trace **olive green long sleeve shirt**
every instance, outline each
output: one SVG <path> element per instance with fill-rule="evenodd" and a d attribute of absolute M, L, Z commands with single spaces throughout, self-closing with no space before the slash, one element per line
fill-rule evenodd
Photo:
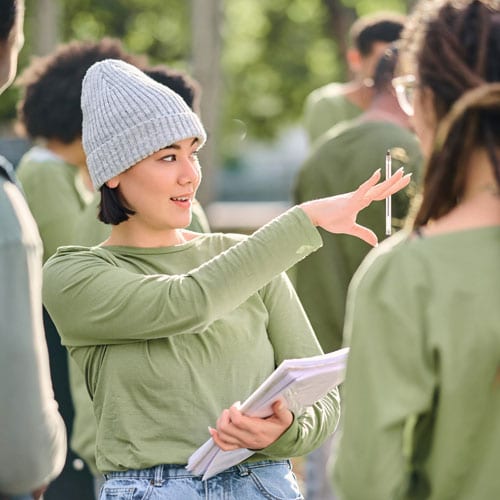
<path fill-rule="evenodd" d="M 202 235 L 182 245 L 160 248 L 96 247 L 88 249 L 76 247 L 62 249 L 46 263 L 44 274 L 44 300 L 64 343 L 83 372 L 97 417 L 97 467 L 102 472 L 127 469 L 140 469 L 163 463 L 186 464 L 190 455 L 209 437 L 207 426 L 214 425 L 221 411 L 238 400 L 244 400 L 284 359 L 316 355 L 322 352 L 292 286 L 282 272 L 322 245 L 319 235 L 301 208 L 294 208 L 248 238 L 215 234 Z M 301 415 L 297 415 L 292 425 L 277 442 L 253 456 L 251 460 L 274 459 L 301 455 L 320 445 L 335 428 L 339 413 L 338 392 L 334 391 Z"/>

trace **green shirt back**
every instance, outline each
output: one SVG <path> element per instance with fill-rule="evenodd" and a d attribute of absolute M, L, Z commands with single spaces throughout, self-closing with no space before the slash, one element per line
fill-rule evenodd
<path fill-rule="evenodd" d="M 343 434 L 335 470 L 337 490 L 342 499 L 475 500 L 497 498 L 500 491 L 498 467 L 500 460 L 500 276 L 500 227 L 486 227 L 421 238 L 408 238 L 403 232 L 384 242 L 368 256 L 355 276 L 349 294 L 345 341 L 351 346 L 344 390 Z"/>

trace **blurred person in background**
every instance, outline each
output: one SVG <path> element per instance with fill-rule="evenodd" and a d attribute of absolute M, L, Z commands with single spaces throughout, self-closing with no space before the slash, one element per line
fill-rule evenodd
<path fill-rule="evenodd" d="M 58 411 L 51 384 L 48 355 L 43 330 L 41 295 L 42 273 L 42 246 L 36 225 L 14 177 L 13 169 L 4 158 L 0 157 L 0 391 L 0 499 L 23 500 L 40 498 L 47 486 L 60 472 L 63 467 L 66 451 L 66 434 L 63 421 Z M 0 0 L 0 93 L 12 83 L 16 73 L 18 55 L 23 45 L 24 0 Z"/>
<path fill-rule="evenodd" d="M 352 24 L 349 33 L 350 47 L 346 55 L 348 67 L 353 79 L 346 83 L 333 82 L 312 91 L 305 100 L 303 121 L 311 146 L 324 133 L 338 123 L 355 118 L 368 108 L 373 96 L 373 74 L 377 63 L 381 56 L 391 43 L 398 39 L 406 19 L 404 15 L 391 12 L 380 12 L 361 17 Z"/>
<path fill-rule="evenodd" d="M 384 165 L 387 151 L 391 153 L 394 172 L 403 165 L 406 172 L 412 172 L 412 184 L 392 197 L 392 214 L 391 227 L 395 230 L 401 229 L 416 191 L 422 160 L 418 139 L 410 129 L 409 118 L 399 105 L 392 81 L 398 59 L 397 48 L 389 47 L 383 54 L 375 68 L 372 91 L 373 97 L 369 108 L 357 118 L 337 125 L 324 134 L 314 145 L 310 154 L 300 169 L 296 182 L 294 196 L 296 203 L 353 190 L 368 175 L 374 165 Z M 371 248 L 365 242 L 347 236 L 322 232 L 323 247 L 295 267 L 295 287 L 324 352 L 330 352 L 342 347 L 345 307 L 348 287 L 354 273 Z M 331 444 L 327 443 L 306 458 L 306 481 L 309 500 L 334 498 L 327 467 Z M 359 220 L 374 230 L 379 240 L 386 238 L 385 203 L 374 203 L 360 214 Z"/>
<path fill-rule="evenodd" d="M 497 498 L 500 491 L 500 320 L 500 66 L 500 4 L 493 0 L 420 0 L 402 36 L 401 74 L 394 82 L 404 109 L 413 114 L 412 120 L 426 158 L 421 198 L 408 229 L 385 241 L 367 258 L 354 278 L 349 292 L 345 336 L 351 348 L 344 388 L 343 432 L 333 475 L 341 499 L 385 499 L 472 500 Z"/>

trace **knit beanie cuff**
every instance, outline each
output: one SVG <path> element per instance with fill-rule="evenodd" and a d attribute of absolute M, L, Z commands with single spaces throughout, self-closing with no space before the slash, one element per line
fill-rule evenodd
<path fill-rule="evenodd" d="M 157 117 L 126 130 L 121 134 L 114 136 L 87 155 L 87 162 L 92 181 L 96 190 L 100 188 L 106 181 L 131 167 L 152 154 L 176 142 L 192 137 L 198 138 L 200 148 L 206 141 L 206 133 L 200 120 L 196 114 L 190 112 L 178 115 Z"/>

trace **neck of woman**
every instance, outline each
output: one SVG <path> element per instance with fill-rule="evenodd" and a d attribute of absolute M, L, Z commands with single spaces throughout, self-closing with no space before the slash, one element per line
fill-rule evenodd
<path fill-rule="evenodd" d="M 500 226 L 500 187 L 497 182 L 486 150 L 478 149 L 471 154 L 469 161 L 468 173 L 464 193 L 455 207 L 444 216 L 429 223 L 423 230 L 424 234 L 430 235 L 465 230 L 483 227 Z"/>
<path fill-rule="evenodd" d="M 138 215 L 133 215 L 129 220 L 112 227 L 111 234 L 109 238 L 104 242 L 104 246 L 123 246 L 143 248 L 156 248 L 174 246 L 184 243 L 190 239 L 191 233 L 185 231 L 181 229 L 171 229 L 148 227 L 147 225 L 139 224 L 133 219 Z"/>

